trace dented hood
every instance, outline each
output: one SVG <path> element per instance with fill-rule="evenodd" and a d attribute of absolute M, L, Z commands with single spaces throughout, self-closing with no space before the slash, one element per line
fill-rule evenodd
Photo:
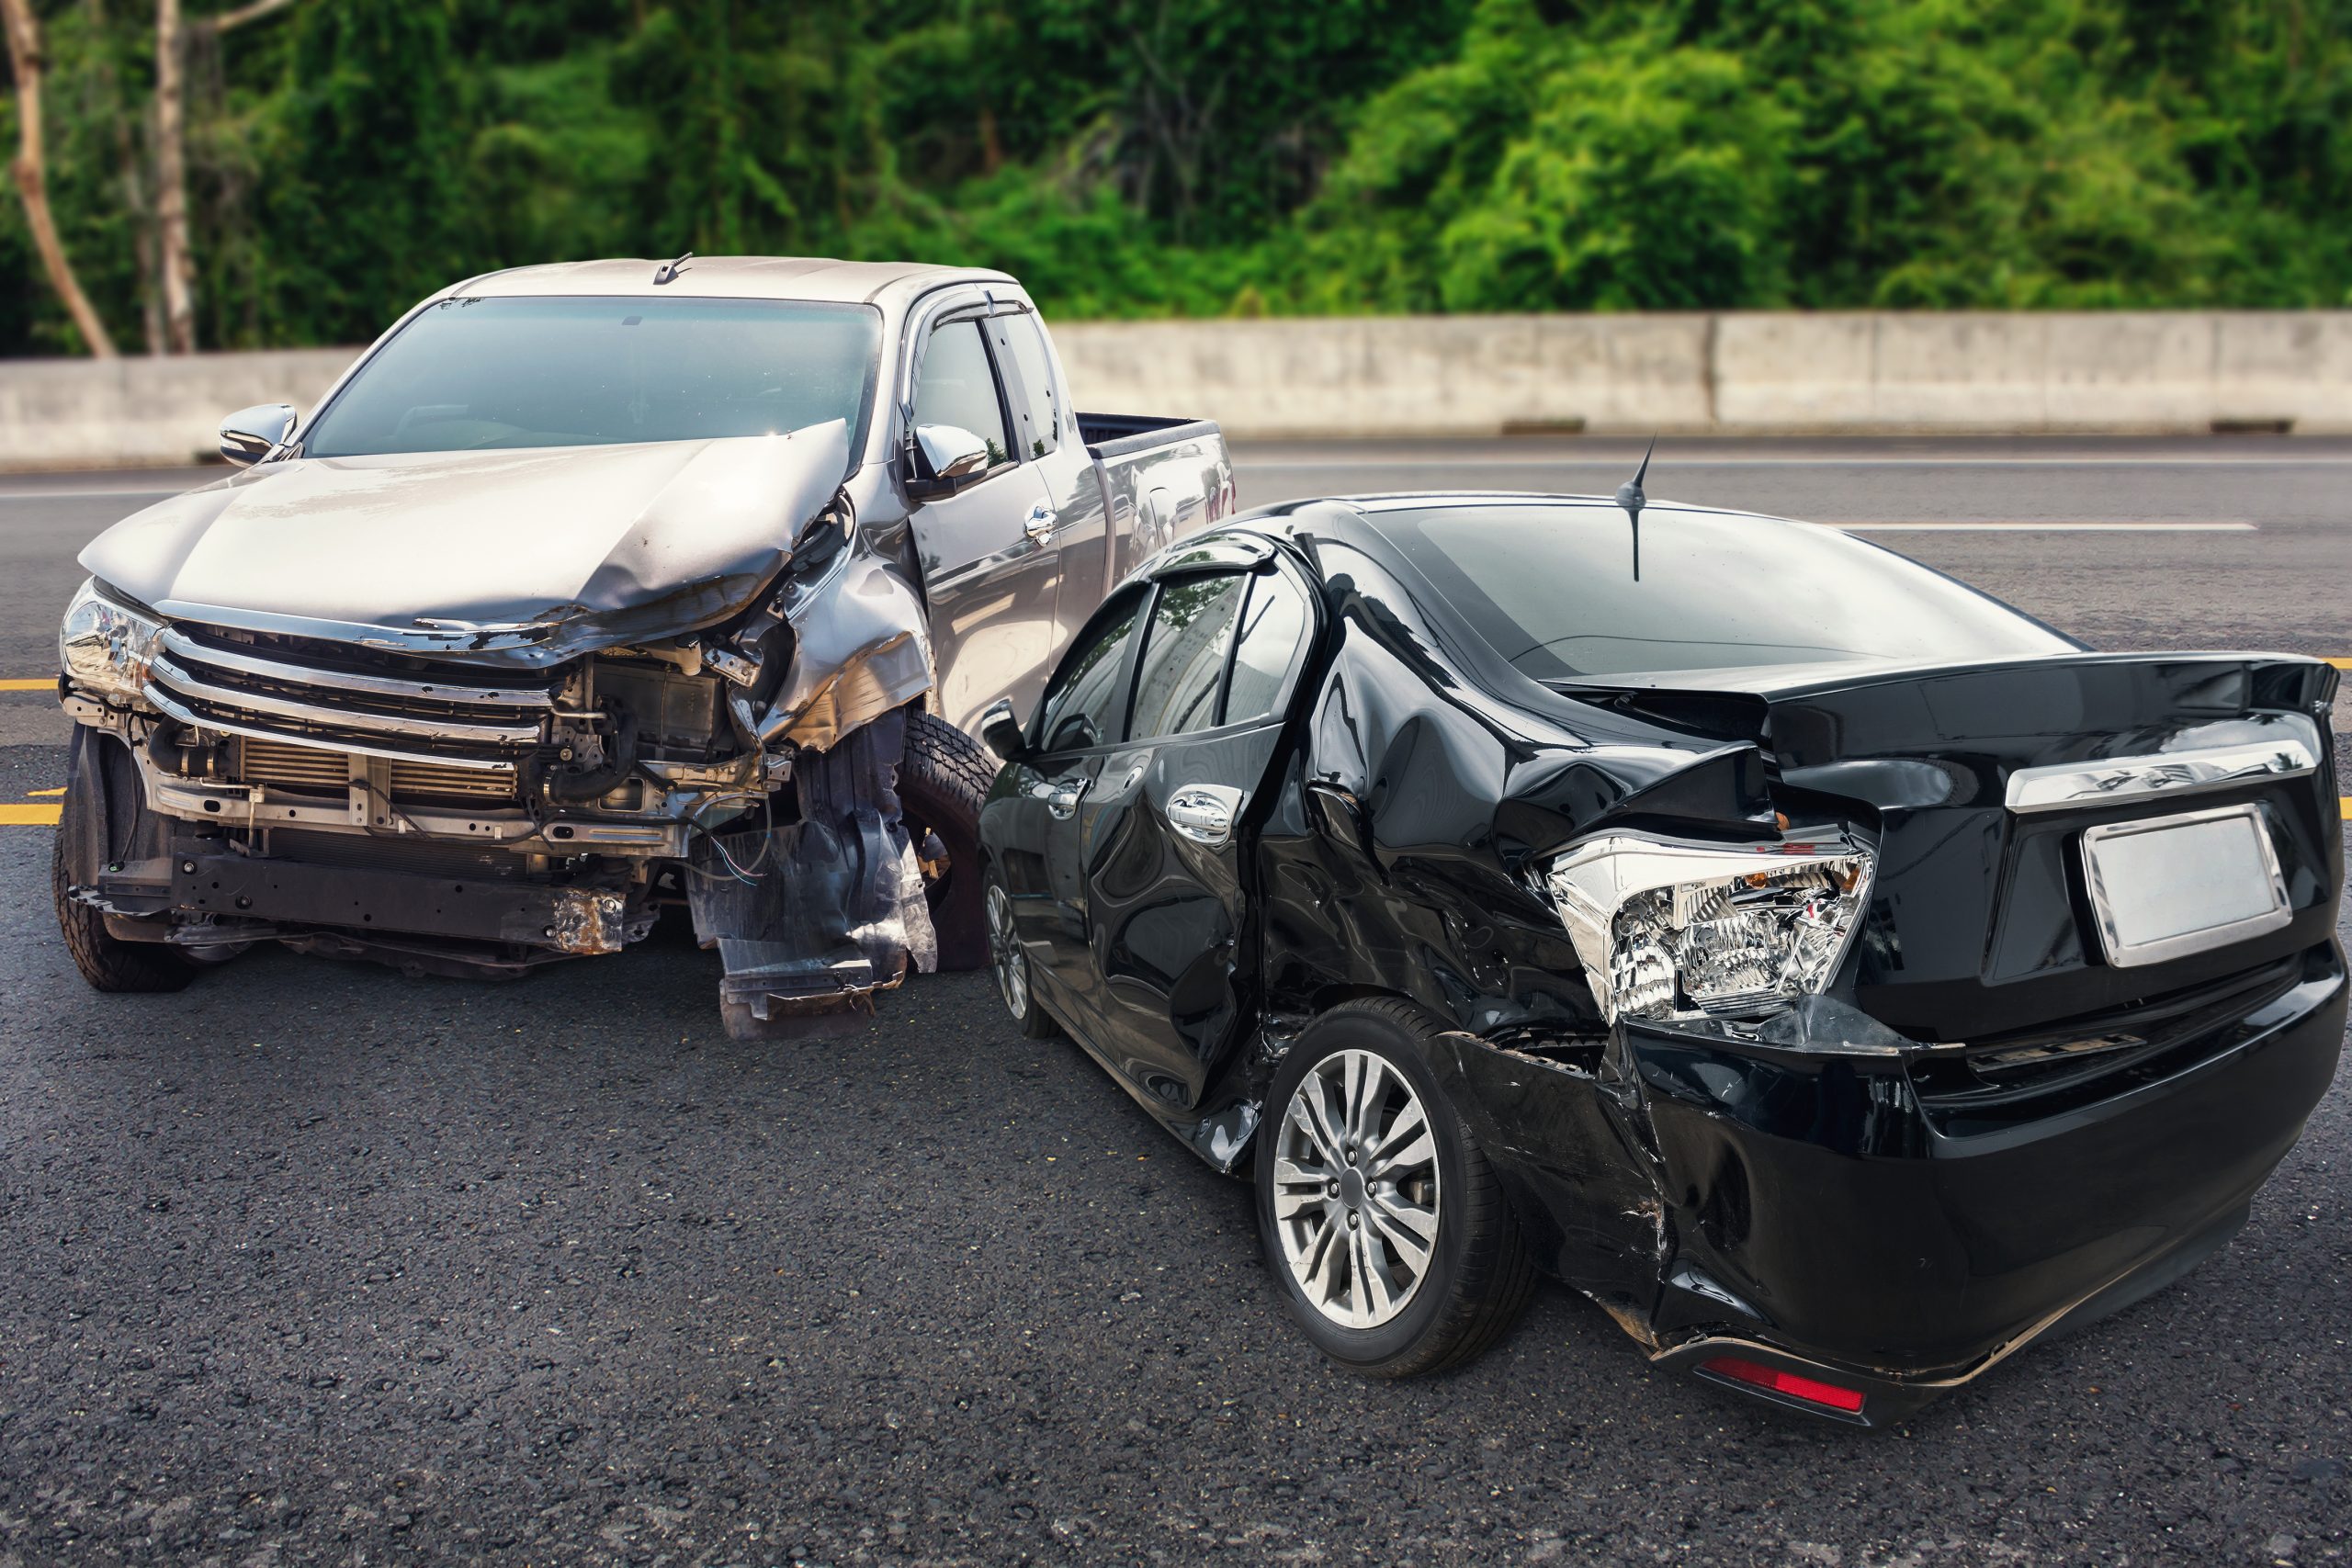
<path fill-rule="evenodd" d="M 594 446 L 298 459 L 266 466 L 147 508 L 105 532 L 81 553 L 81 563 L 96 577 L 172 616 L 394 646 L 414 653 L 530 664 L 550 662 L 605 643 L 685 631 L 741 606 L 782 567 L 800 525 L 829 502 L 849 469 L 846 425 L 836 421 L 784 435 Z"/>

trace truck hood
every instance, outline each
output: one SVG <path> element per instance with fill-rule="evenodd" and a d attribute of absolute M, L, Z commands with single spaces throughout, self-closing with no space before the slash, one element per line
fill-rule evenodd
<path fill-rule="evenodd" d="M 82 551 L 80 563 L 99 579 L 174 618 L 309 635 L 483 662 L 543 665 L 603 644 L 682 632 L 741 608 L 785 564 L 800 526 L 831 500 L 849 469 L 846 424 L 837 421 L 782 435 L 611 446 L 300 459 L 271 464 L 159 503 L 117 524 Z"/>

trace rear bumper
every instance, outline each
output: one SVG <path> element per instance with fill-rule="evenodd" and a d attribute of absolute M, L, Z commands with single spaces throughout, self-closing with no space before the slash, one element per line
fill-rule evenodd
<path fill-rule="evenodd" d="M 1741 1045 L 1668 1027 L 1625 1026 L 1620 1086 L 1483 1050 L 1506 1066 L 1482 1066 L 1458 1052 L 1453 1085 L 1498 1161 L 1537 1237 L 1563 1236 L 1562 1272 L 1635 1321 L 1666 1365 L 1695 1367 L 1720 1354 L 1815 1369 L 1815 1376 L 1867 1392 L 1865 1425 L 1912 1408 L 1973 1377 L 2032 1339 L 2120 1308 L 2224 1246 L 2332 1080 L 2343 1041 L 2347 998 L 2343 956 L 2332 941 L 2307 953 L 2292 987 L 2211 1030 L 2177 1069 L 2103 1099 L 1973 1135 L 1947 1136 L 1921 1106 L 1905 1056 L 1838 1055 Z M 1655 1211 L 1621 1236 L 1621 1256 L 1638 1250 L 1648 1299 L 1627 1279 L 1583 1278 L 1604 1215 L 1592 1212 L 1595 1109 L 1623 1136 L 1614 1159 L 1633 1164 L 1656 1195 Z"/>

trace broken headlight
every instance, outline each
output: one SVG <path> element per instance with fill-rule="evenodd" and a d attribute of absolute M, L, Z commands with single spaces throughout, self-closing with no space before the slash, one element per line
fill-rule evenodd
<path fill-rule="evenodd" d="M 110 598 L 95 578 L 84 581 L 69 604 L 59 632 L 60 667 L 76 686 L 116 699 L 139 698 L 145 684 L 149 661 L 164 628 L 159 620 Z"/>
<path fill-rule="evenodd" d="M 1870 852 L 1845 837 L 1748 846 L 1721 846 L 1619 835 L 1577 846 L 1544 867 L 1543 885 L 1564 920 L 1605 1020 L 1755 1019 L 1781 1010 L 1799 997 L 1822 991 L 1834 975 L 1866 906 L 1873 863 Z"/>

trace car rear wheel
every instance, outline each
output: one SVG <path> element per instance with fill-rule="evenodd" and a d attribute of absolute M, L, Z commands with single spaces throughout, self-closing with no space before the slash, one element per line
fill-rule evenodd
<path fill-rule="evenodd" d="M 1408 1003 L 1380 1000 L 1346 1004 L 1321 1016 L 1302 1034 L 1274 1075 L 1257 1147 L 1257 1210 L 1271 1269 L 1309 1338 L 1329 1358 L 1368 1377 L 1400 1378 L 1442 1370 L 1479 1356 L 1513 1325 L 1532 1293 L 1534 1271 L 1514 1216 L 1482 1150 L 1425 1066 L 1424 1042 L 1441 1026 Z"/>
<path fill-rule="evenodd" d="M 938 968 L 943 971 L 973 970 L 989 963 L 989 950 L 978 870 L 978 817 L 999 768 L 995 760 L 975 742 L 939 716 L 919 711 L 910 714 L 898 785 L 906 827 L 922 869 L 938 948 Z"/>
<path fill-rule="evenodd" d="M 1016 937 L 1010 896 L 1000 878 L 991 874 L 985 882 L 984 901 L 989 931 L 991 965 L 1001 997 L 1025 1038 L 1046 1039 L 1058 1032 L 1057 1027 L 1037 1001 L 1031 985 L 1029 962 Z"/>

